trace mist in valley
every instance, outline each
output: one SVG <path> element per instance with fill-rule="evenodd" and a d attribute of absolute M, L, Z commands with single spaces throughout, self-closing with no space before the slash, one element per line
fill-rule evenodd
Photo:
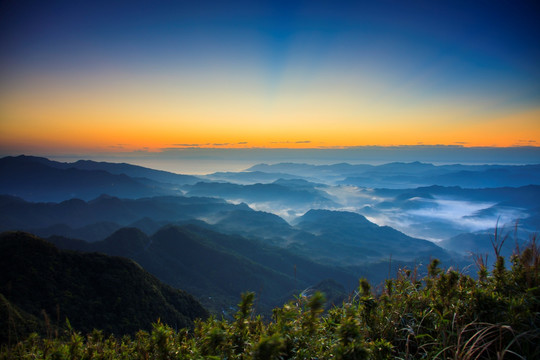
<path fill-rule="evenodd" d="M 61 248 L 82 251 L 94 251 L 131 258 L 164 282 L 192 293 L 209 310 L 227 315 L 242 289 L 261 293 L 261 311 L 267 311 L 307 288 L 315 288 L 324 279 L 332 279 L 342 295 L 357 287 L 357 278 L 365 277 L 377 285 L 404 268 L 424 269 L 433 257 L 447 267 L 453 266 L 475 274 L 472 255 L 493 253 L 493 242 L 506 240 L 501 253 L 509 258 L 516 245 L 525 245 L 539 227 L 540 165 L 474 165 L 452 164 L 436 165 L 424 162 L 391 162 L 380 164 L 352 164 L 343 162 L 328 164 L 281 162 L 252 165 L 239 171 L 221 171 L 197 175 L 180 174 L 124 163 L 88 161 L 60 162 L 38 157 L 20 156 L 1 158 L 0 231 L 24 231 L 41 236 Z M 494 239 L 495 227 L 501 236 Z M 214 272 L 212 263 L 221 271 Z M 232 279 L 245 279 L 238 283 Z"/>

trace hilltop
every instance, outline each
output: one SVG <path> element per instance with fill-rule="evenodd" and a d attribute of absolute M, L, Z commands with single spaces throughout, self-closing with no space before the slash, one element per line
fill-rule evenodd
<path fill-rule="evenodd" d="M 64 328 L 68 319 L 74 329 L 85 332 L 100 329 L 107 333 L 119 335 L 132 334 L 141 329 L 149 330 L 153 322 L 159 320 L 176 328 L 192 327 L 194 319 L 207 317 L 208 313 L 192 296 L 183 291 L 164 284 L 144 270 L 132 260 L 95 253 L 82 253 L 60 250 L 50 243 L 30 234 L 18 232 L 0 234 L 0 296 L 2 307 L 0 342 L 5 342 L 23 339 L 32 331 L 44 334 L 48 331 Z"/>

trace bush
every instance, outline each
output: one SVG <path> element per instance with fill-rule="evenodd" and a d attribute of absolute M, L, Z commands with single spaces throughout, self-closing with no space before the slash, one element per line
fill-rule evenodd
<path fill-rule="evenodd" d="M 497 259 L 492 273 L 479 263 L 479 278 L 475 279 L 451 269 L 443 271 L 435 259 L 428 267 L 428 276 L 417 280 L 417 271 L 401 271 L 396 279 L 388 280 L 382 294 L 374 296 L 369 283 L 361 279 L 358 291 L 346 302 L 324 313 L 324 296 L 319 293 L 308 296 L 301 296 L 279 308 L 274 309 L 272 318 L 266 322 L 259 316 L 253 316 L 254 293 L 244 294 L 237 313 L 232 321 L 213 318 L 198 321 L 192 331 L 184 330 L 176 331 L 158 322 L 150 332 L 141 331 L 133 338 L 106 338 L 97 330 L 84 336 L 70 328 L 55 338 L 44 338 L 34 335 L 10 347 L 4 346 L 0 353 L 0 359 L 231 359 L 388 359 L 392 358 L 409 359 L 461 359 L 540 358 L 540 304 L 539 249 L 534 237 L 530 245 L 512 257 L 510 269 L 506 267 L 503 259 Z"/>

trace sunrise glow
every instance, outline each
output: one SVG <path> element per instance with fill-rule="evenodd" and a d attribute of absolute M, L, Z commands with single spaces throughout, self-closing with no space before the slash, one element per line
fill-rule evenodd
<path fill-rule="evenodd" d="M 487 146 L 492 147 L 537 146 L 540 141 L 540 57 L 529 41 L 538 30 L 524 4 L 507 15 L 508 28 L 500 29 L 497 25 L 508 9 L 498 4 L 489 9 L 425 3 L 414 9 L 391 1 L 387 7 L 347 5 L 338 8 L 312 2 L 283 9 L 284 4 L 240 4 L 232 9 L 221 6 L 203 10 L 197 5 L 180 4 L 143 11 L 135 7 L 129 11 L 113 6 L 102 11 L 88 4 L 81 10 L 67 3 L 54 10 L 36 4 L 24 9 L 14 5 L 8 7 L 2 54 L 0 97 L 0 142 L 3 153 L 46 152 L 160 151 L 172 148 L 325 148 L 360 146 L 435 145 Z"/>

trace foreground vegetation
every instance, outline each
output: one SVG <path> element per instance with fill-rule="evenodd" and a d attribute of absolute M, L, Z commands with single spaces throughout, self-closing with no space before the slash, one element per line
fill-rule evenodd
<path fill-rule="evenodd" d="M 254 294 L 244 294 L 234 321 L 214 318 L 196 321 L 194 329 L 176 331 L 158 321 L 150 332 L 140 331 L 133 337 L 116 338 L 95 330 L 85 336 L 70 328 L 62 334 L 44 336 L 32 335 L 24 341 L 2 347 L 0 359 L 267 359 L 486 359 L 540 359 L 540 253 L 534 238 L 530 245 L 512 257 L 510 265 L 506 267 L 504 257 L 498 256 L 493 270 L 487 271 L 485 258 L 477 257 L 478 280 L 452 269 L 444 271 L 439 268 L 437 260 L 433 260 L 428 267 L 426 276 L 420 278 L 416 270 L 402 270 L 395 279 L 387 280 L 382 288 L 373 290 L 367 281 L 361 280 L 357 292 L 346 302 L 325 312 L 323 295 L 319 293 L 301 296 L 280 308 L 275 308 L 271 319 L 265 320 L 253 314 Z"/>

